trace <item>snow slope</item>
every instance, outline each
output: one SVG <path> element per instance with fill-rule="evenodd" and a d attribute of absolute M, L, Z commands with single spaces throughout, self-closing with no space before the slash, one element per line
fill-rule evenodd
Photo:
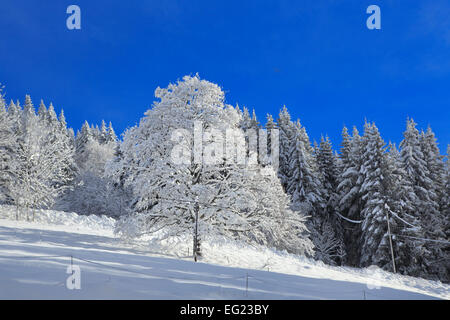
<path fill-rule="evenodd" d="M 0 207 L 0 299 L 7 299 L 431 299 L 435 298 L 450 299 L 450 286 L 437 282 L 391 274 L 376 268 L 360 269 L 332 267 L 301 257 L 264 248 L 258 248 L 224 240 L 203 241 L 203 260 L 195 264 L 187 254 L 192 241 L 188 239 L 172 239 L 163 243 L 158 243 L 147 239 L 127 244 L 113 236 L 114 219 L 104 217 L 86 216 L 54 211 L 39 211 L 34 222 L 14 221 L 15 211 L 9 207 Z M 81 268 L 81 290 L 66 289 L 67 269 L 71 262 Z"/>

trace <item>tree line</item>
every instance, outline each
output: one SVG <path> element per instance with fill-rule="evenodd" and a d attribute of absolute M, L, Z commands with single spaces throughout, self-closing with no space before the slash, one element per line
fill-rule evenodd
<path fill-rule="evenodd" d="M 234 107 L 225 103 L 225 96 L 220 86 L 195 77 L 186 76 L 174 84 L 155 90 L 157 100 L 137 125 L 125 130 L 122 141 L 118 140 L 111 125 L 91 126 L 86 122 L 76 135 L 67 126 L 63 111 L 58 118 L 51 104 L 47 109 L 42 101 L 37 114 L 28 95 L 23 108 L 12 102 L 7 108 L 2 95 L 0 103 L 0 202 L 16 205 L 18 209 L 53 208 L 87 214 L 106 214 L 118 217 L 117 233 L 129 239 L 151 233 L 161 239 L 192 233 L 195 225 L 198 233 L 197 247 L 202 237 L 228 237 L 309 256 L 328 264 L 361 267 L 375 265 L 390 271 L 449 282 L 449 250 L 450 172 L 448 158 L 440 154 L 436 137 L 429 126 L 426 131 L 419 131 L 413 119 L 407 119 L 402 140 L 398 147 L 393 143 L 384 141 L 375 123 L 365 121 L 363 133 L 343 127 L 339 150 L 334 151 L 329 137 L 322 137 L 319 143 L 311 142 L 306 130 L 299 120 L 292 120 L 287 108 L 283 107 L 276 118 L 268 114 L 264 127 L 247 108 Z M 213 165 L 204 165 L 197 163 L 175 164 L 170 160 L 174 145 L 194 151 L 193 136 L 171 136 L 176 129 L 193 130 L 194 122 L 201 120 L 205 132 L 212 128 L 222 130 L 237 129 L 243 132 L 267 130 L 267 150 L 272 150 L 271 130 L 278 129 L 279 165 L 275 171 L 270 164 L 259 162 L 250 167 L 223 160 Z M 210 134 L 204 144 L 213 143 Z"/>
<path fill-rule="evenodd" d="M 118 139 L 110 123 L 108 128 L 103 120 L 100 127 L 90 125 L 86 122 L 75 136 L 73 128 L 68 128 L 63 109 L 58 117 L 52 103 L 47 107 L 42 100 L 37 112 L 29 95 L 26 96 L 22 107 L 20 101 L 12 102 L 7 106 L 0 90 L 0 204 L 16 205 L 16 219 L 20 219 L 24 215 L 27 220 L 33 220 L 37 209 L 52 209 L 76 212 L 82 214 L 104 214 L 116 216 L 125 211 L 121 206 L 126 207 L 126 202 L 123 198 L 124 192 L 116 188 L 104 174 L 105 163 L 113 158 L 118 146 Z"/>

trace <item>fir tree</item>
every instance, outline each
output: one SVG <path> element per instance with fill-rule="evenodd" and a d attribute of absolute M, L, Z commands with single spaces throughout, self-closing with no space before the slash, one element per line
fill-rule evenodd
<path fill-rule="evenodd" d="M 41 100 L 40 105 L 38 111 L 38 115 L 40 119 L 45 119 L 47 115 L 47 109 L 42 99 Z"/>
<path fill-rule="evenodd" d="M 117 137 L 114 130 L 111 122 L 109 122 L 109 125 L 107 133 L 107 139 L 106 139 L 108 143 L 111 142 L 116 143 L 117 141 Z"/>
<path fill-rule="evenodd" d="M 337 243 L 334 254 L 334 261 L 341 264 L 345 255 L 342 222 L 336 213 L 335 209 L 338 203 L 338 195 L 336 190 L 338 179 L 338 167 L 336 158 L 333 152 L 331 142 L 327 135 L 325 140 L 322 135 L 320 146 L 316 148 L 315 152 L 324 191 L 324 198 L 325 212 L 327 216 L 326 221 L 331 225 L 327 228 L 332 230 L 334 236 L 329 238 L 334 238 Z"/>
<path fill-rule="evenodd" d="M 426 142 L 420 134 L 416 127 L 416 124 L 412 119 L 407 121 L 407 127 L 404 133 L 404 138 L 400 145 L 401 147 L 401 155 L 404 165 L 407 177 L 412 184 L 416 199 L 414 216 L 419 220 L 426 238 L 436 240 L 443 239 L 443 225 L 439 210 L 439 205 L 436 200 L 435 188 L 433 185 L 433 175 L 430 171 L 430 151 L 433 147 L 427 143 L 431 141 Z M 424 244 L 425 251 L 423 255 L 425 274 L 429 276 L 440 277 L 441 279 L 448 278 L 448 271 L 442 261 L 446 259 L 446 255 L 444 251 L 444 245 L 438 242 L 432 241 L 425 241 Z"/>
<path fill-rule="evenodd" d="M 344 127 L 342 134 L 341 161 L 341 166 L 340 175 L 338 179 L 339 183 L 337 187 L 338 198 L 339 202 L 337 207 L 341 215 L 347 218 L 342 221 L 344 232 L 344 240 L 346 256 L 344 263 L 353 266 L 358 266 L 360 262 L 360 246 L 361 228 L 360 224 L 351 221 L 361 221 L 362 199 L 361 191 L 362 177 L 360 172 L 362 153 L 362 140 L 356 127 L 353 128 L 353 136 L 349 137 L 347 128 Z"/>
<path fill-rule="evenodd" d="M 361 192 L 364 203 L 361 213 L 363 220 L 362 226 L 361 247 L 361 257 L 360 266 L 365 267 L 373 264 L 378 265 L 384 268 L 394 267 L 391 264 L 393 260 L 390 250 L 392 241 L 392 237 L 391 230 L 397 229 L 397 223 L 390 214 L 393 209 L 387 195 L 388 193 L 388 187 L 386 184 L 388 177 L 386 157 L 384 148 L 385 144 L 380 135 L 376 126 L 366 122 L 364 134 L 363 138 L 362 163 L 360 171 L 363 177 L 363 182 L 361 186 Z"/>

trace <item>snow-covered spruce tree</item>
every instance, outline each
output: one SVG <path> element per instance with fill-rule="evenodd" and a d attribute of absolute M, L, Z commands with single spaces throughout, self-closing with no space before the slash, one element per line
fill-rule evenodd
<path fill-rule="evenodd" d="M 242 115 L 242 117 L 239 123 L 239 127 L 243 130 L 246 131 L 251 128 L 252 128 L 253 122 L 252 124 L 252 119 L 249 111 L 247 107 L 245 106 L 243 106 Z"/>
<path fill-rule="evenodd" d="M 300 203 L 304 203 L 310 206 L 315 211 L 320 211 L 323 207 L 322 187 L 317 172 L 314 171 L 314 162 L 313 154 L 309 152 L 304 140 L 302 128 L 300 122 L 298 121 L 290 124 L 294 133 L 290 142 L 288 154 L 289 164 L 288 168 L 290 175 L 287 184 L 287 191 L 292 197 L 293 206 Z"/>
<path fill-rule="evenodd" d="M 394 145 L 390 145 L 389 153 L 385 152 L 384 143 L 375 125 L 366 123 L 365 128 L 361 171 L 365 177 L 361 187 L 364 203 L 362 214 L 361 261 L 360 265 L 364 267 L 373 264 L 390 271 L 394 271 L 393 260 L 395 264 L 395 271 L 404 274 L 417 276 L 421 274 L 423 247 L 413 239 L 421 236 L 420 221 L 411 214 L 415 211 L 414 202 L 415 197 L 411 185 L 408 181 L 400 159 L 400 155 Z"/>
<path fill-rule="evenodd" d="M 447 147 L 447 153 L 445 165 L 445 175 L 444 196 L 444 205 L 443 210 L 442 210 L 446 220 L 445 221 L 445 228 L 444 228 L 447 240 L 448 239 L 450 239 L 450 143 Z"/>
<path fill-rule="evenodd" d="M 291 173 L 289 165 L 290 160 L 290 156 L 291 144 L 294 139 L 294 133 L 293 126 L 290 115 L 285 105 L 281 110 L 277 121 L 279 130 L 279 166 L 278 175 L 280 179 L 282 185 L 285 191 L 287 191 Z"/>
<path fill-rule="evenodd" d="M 429 173 L 429 179 L 431 182 L 428 187 L 428 193 L 429 199 L 425 211 L 428 218 L 423 226 L 425 230 L 425 237 L 440 240 L 444 242 L 430 242 L 426 245 L 432 253 L 432 259 L 429 265 L 429 273 L 437 275 L 439 279 L 448 282 L 450 281 L 450 273 L 448 269 L 450 254 L 450 245 L 443 243 L 448 240 L 445 231 L 445 222 L 446 218 L 444 215 L 445 197 L 444 193 L 445 177 L 445 171 L 443 157 L 440 153 L 437 141 L 431 127 L 428 127 L 426 132 L 422 132 L 420 136 L 420 143 L 427 169 Z"/>
<path fill-rule="evenodd" d="M 17 139 L 21 134 L 21 110 L 20 104 L 18 100 L 16 105 L 11 99 L 11 101 L 7 110 L 10 121 L 12 126 L 12 130 L 16 137 Z"/>
<path fill-rule="evenodd" d="M 75 147 L 73 138 L 72 134 L 73 130 L 67 128 L 67 124 L 64 113 L 62 108 L 60 114 L 58 121 L 53 126 L 49 128 L 50 143 L 54 143 L 59 145 L 59 149 L 57 151 L 54 156 L 59 158 L 58 162 L 61 164 L 61 168 L 62 172 L 58 184 L 60 185 L 57 187 L 66 187 L 70 185 L 74 180 L 78 172 L 78 168 L 75 161 Z"/>
<path fill-rule="evenodd" d="M 278 122 L 280 133 L 280 156 L 279 173 L 280 179 L 286 191 L 292 197 L 292 207 L 295 208 L 301 203 L 312 208 L 323 208 L 323 199 L 322 188 L 311 146 L 306 132 L 299 122 L 293 123 L 290 119 L 290 115 L 284 106 L 280 112 Z"/>
<path fill-rule="evenodd" d="M 101 143 L 106 143 L 107 139 L 107 134 L 108 136 L 106 124 L 104 120 L 102 120 L 101 123 L 100 131 L 100 135 L 99 139 Z"/>
<path fill-rule="evenodd" d="M 279 153 L 279 132 L 278 127 L 271 114 L 267 114 L 266 119 L 265 129 L 266 135 L 266 151 L 263 155 L 260 159 L 262 159 L 262 165 L 274 165 L 272 161 L 277 161 L 276 166 L 278 169 Z M 264 140 L 262 140 L 260 144 L 264 145 Z M 262 152 L 262 150 L 259 151 Z"/>
<path fill-rule="evenodd" d="M 415 213 L 422 223 L 426 223 L 424 215 L 425 215 L 425 209 L 428 205 L 429 200 L 429 192 L 432 182 L 429 177 L 430 175 L 420 143 L 420 134 L 416 127 L 416 124 L 412 119 L 407 121 L 407 126 L 406 130 L 403 134 L 404 138 L 400 144 L 401 151 L 401 156 L 407 176 L 412 184 L 416 198 L 416 213 Z"/>
<path fill-rule="evenodd" d="M 42 99 L 41 100 L 38 111 L 38 116 L 42 122 L 46 117 L 47 115 L 47 109 Z"/>
<path fill-rule="evenodd" d="M 347 218 L 347 220 L 343 219 L 344 237 L 345 250 L 346 254 L 344 263 L 353 266 L 358 266 L 360 259 L 360 246 L 361 228 L 360 224 L 351 221 L 361 221 L 362 199 L 360 190 L 362 182 L 362 176 L 360 173 L 362 154 L 362 140 L 356 127 L 353 128 L 353 136 L 350 136 L 346 127 L 344 127 L 342 133 L 341 155 L 340 153 L 341 165 L 337 189 L 339 203 L 337 207 L 341 215 Z"/>
<path fill-rule="evenodd" d="M 398 227 L 392 229 L 392 236 L 395 260 L 397 271 L 402 274 L 413 276 L 421 276 L 423 273 L 423 244 L 415 239 L 423 237 L 423 232 L 420 226 L 420 221 L 414 215 L 415 209 L 416 197 L 411 183 L 406 175 L 400 153 L 394 144 L 390 143 L 386 160 L 387 178 L 386 183 L 388 194 L 387 194 L 391 209 L 390 213 L 396 222 Z"/>
<path fill-rule="evenodd" d="M 361 247 L 361 257 L 360 266 L 365 267 L 372 265 L 377 265 L 385 269 L 395 271 L 393 264 L 395 257 L 391 251 L 392 241 L 392 232 L 398 233 L 399 225 L 399 221 L 395 220 L 393 216 L 395 214 L 393 203 L 389 197 L 390 187 L 390 174 L 388 169 L 387 156 L 385 152 L 385 144 L 381 137 L 375 124 L 370 124 L 366 122 L 363 139 L 362 162 L 360 171 L 363 176 L 363 182 L 361 186 L 362 199 L 364 200 L 364 205 L 361 213 L 363 220 L 362 226 Z"/>
<path fill-rule="evenodd" d="M 239 116 L 241 116 L 238 127 L 243 131 L 246 145 L 248 146 L 247 150 L 247 154 L 248 158 L 252 153 L 256 160 L 259 164 L 261 161 L 259 151 L 259 131 L 261 127 L 257 119 L 256 114 L 254 108 L 253 111 L 252 116 L 250 116 L 250 113 L 247 107 L 243 107 L 242 113 L 237 105 L 236 110 Z"/>
<path fill-rule="evenodd" d="M 109 122 L 109 125 L 107 131 L 106 139 L 106 143 L 117 143 L 117 141 L 118 139 L 114 130 L 111 122 Z"/>
<path fill-rule="evenodd" d="M 330 198 L 335 191 L 337 184 L 337 180 L 338 170 L 336 164 L 336 160 L 333 153 L 331 141 L 327 135 L 325 139 L 322 135 L 318 151 L 316 156 L 319 169 L 322 175 L 324 180 L 323 184 L 327 194 L 328 194 Z"/>
<path fill-rule="evenodd" d="M 430 235 L 436 238 L 445 238 L 443 231 L 443 225 L 444 218 L 441 212 L 443 205 L 441 202 L 444 198 L 443 189 L 444 191 L 445 177 L 445 171 L 443 159 L 444 158 L 441 154 L 434 134 L 430 127 L 428 127 L 426 132 L 422 132 L 420 136 L 420 144 L 429 176 L 430 183 L 428 187 L 429 202 L 426 211 L 430 213 L 435 219 L 426 221 L 430 223 L 429 227 L 425 226 L 426 230 L 433 231 Z"/>
<path fill-rule="evenodd" d="M 210 148 L 217 140 L 211 141 L 212 135 L 224 134 L 227 129 L 239 135 L 240 115 L 232 106 L 224 104 L 224 93 L 217 85 L 195 77 L 185 76 L 182 80 L 163 89 L 157 87 L 155 95 L 158 99 L 137 126 L 127 130 L 120 148 L 122 156 L 115 166 L 116 177 L 126 177 L 125 185 L 132 187 L 134 195 L 133 213 L 121 219 L 118 224 L 117 231 L 124 236 L 133 237 L 150 233 L 158 237 L 166 237 L 178 235 L 192 235 L 195 223 L 195 205 L 199 204 L 198 221 L 200 237 L 220 235 L 266 245 L 302 254 L 311 254 L 313 246 L 308 238 L 303 216 L 288 209 L 289 201 L 271 167 L 263 168 L 257 164 L 250 167 L 237 161 L 231 161 L 218 154 L 214 154 L 215 163 L 204 162 L 196 158 L 212 156 Z M 199 136 L 205 148 L 193 143 Z M 223 146 L 220 142 L 215 151 L 220 150 Z M 246 153 L 240 147 L 237 154 Z"/>
<path fill-rule="evenodd" d="M 280 155 L 279 176 L 287 193 L 291 196 L 291 208 L 295 211 L 300 211 L 311 216 L 306 225 L 311 233 L 310 237 L 315 247 L 315 258 L 330 264 L 340 263 L 341 256 L 343 255 L 342 247 L 333 224 L 334 220 L 326 211 L 325 194 L 318 165 L 314 156 L 312 147 L 308 136 L 305 129 L 299 122 L 293 123 L 287 110 L 284 106 L 279 115 L 278 122 L 280 133 Z"/>
<path fill-rule="evenodd" d="M 336 208 L 338 204 L 337 184 L 339 172 L 338 169 L 337 159 L 333 152 L 331 142 L 328 136 L 324 139 L 322 135 L 320 144 L 315 153 L 321 179 L 324 191 L 324 196 L 325 212 L 327 216 L 327 223 L 331 225 L 327 228 L 332 228 L 334 236 L 332 238 L 338 243 L 333 254 L 335 263 L 341 264 L 345 255 L 345 251 L 343 235 L 343 230 L 341 218 L 336 213 Z"/>
<path fill-rule="evenodd" d="M 76 154 L 76 160 L 77 164 L 84 163 L 87 156 L 85 151 L 85 147 L 88 143 L 90 141 L 94 139 L 91 129 L 87 121 L 85 121 L 81 128 L 81 131 L 77 133 L 75 140 Z"/>
<path fill-rule="evenodd" d="M 411 181 L 414 192 L 417 198 L 416 207 L 414 214 L 420 222 L 426 239 L 435 240 L 442 240 L 446 239 L 443 233 L 443 222 L 438 210 L 439 206 L 434 193 L 435 188 L 433 185 L 432 174 L 429 169 L 429 165 L 425 154 L 430 146 L 423 146 L 427 143 L 421 143 L 421 139 L 420 134 L 416 127 L 416 124 L 412 119 L 407 121 L 407 127 L 404 133 L 404 138 L 400 145 L 401 149 L 401 155 L 407 177 Z M 442 243 L 434 241 L 423 241 L 425 250 L 423 256 L 425 276 L 437 279 L 448 279 L 448 272 L 445 259 L 448 259 Z"/>

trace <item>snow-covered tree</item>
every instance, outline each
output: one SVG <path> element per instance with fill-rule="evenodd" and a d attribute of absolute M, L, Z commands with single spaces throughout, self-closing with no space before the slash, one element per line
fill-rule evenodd
<path fill-rule="evenodd" d="M 55 125 L 57 122 L 58 121 L 56 111 L 55 113 L 54 107 L 52 103 L 50 103 L 47 113 L 47 120 L 49 124 Z"/>
<path fill-rule="evenodd" d="M 409 184 L 401 160 L 400 155 L 394 145 L 390 144 L 388 153 L 386 153 L 385 145 L 376 126 L 366 122 L 364 136 L 358 139 L 360 148 L 360 165 L 356 181 L 358 187 L 358 204 L 361 209 L 358 217 L 353 215 L 353 219 L 362 220 L 361 224 L 355 224 L 352 232 L 347 235 L 347 240 L 352 239 L 356 242 L 356 246 L 347 246 L 347 253 L 359 258 L 359 266 L 365 267 L 371 265 L 377 265 L 387 270 L 416 275 L 420 273 L 422 248 L 408 237 L 417 237 L 421 235 L 421 231 L 418 220 L 411 214 L 414 210 L 414 198 L 411 184 Z M 343 133 L 343 147 L 341 155 L 349 155 L 349 139 L 346 129 Z M 349 162 L 344 158 L 343 163 Z M 358 136 L 356 130 L 353 135 Z"/>
<path fill-rule="evenodd" d="M 337 188 L 339 172 L 336 155 L 333 153 L 331 141 L 327 135 L 324 139 L 322 135 L 320 146 L 316 148 L 315 154 L 324 191 L 323 195 L 326 216 L 325 223 L 328 224 L 327 229 L 332 232 L 332 236 L 328 235 L 336 244 L 334 248 L 333 256 L 336 263 L 342 263 L 345 253 L 343 234 L 343 227 L 341 219 L 336 213 L 336 209 L 339 199 L 338 200 Z"/>
<path fill-rule="evenodd" d="M 426 132 L 422 132 L 420 138 L 421 147 L 429 174 L 430 183 L 428 191 L 429 199 L 427 203 L 426 216 L 431 217 L 426 219 L 427 224 L 423 225 L 426 237 L 439 240 L 443 242 L 428 242 L 427 246 L 431 252 L 432 257 L 429 266 L 429 272 L 437 276 L 438 279 L 445 279 L 450 282 L 450 272 L 448 266 L 450 255 L 450 245 L 444 243 L 449 240 L 446 234 L 446 220 L 448 219 L 445 215 L 445 208 L 446 196 L 444 187 L 445 185 L 445 169 L 444 158 L 440 153 L 436 137 L 429 125 Z"/>
<path fill-rule="evenodd" d="M 7 203 L 11 201 L 10 196 L 10 186 L 14 183 L 12 173 L 11 171 L 12 159 L 16 142 L 16 138 L 13 129 L 13 124 L 11 119 L 7 112 L 6 105 L 2 91 L 2 87 L 0 83 L 0 203 Z"/>
<path fill-rule="evenodd" d="M 224 93 L 217 85 L 195 77 L 185 76 L 182 80 L 170 85 L 165 89 L 158 88 L 154 94 L 160 101 L 154 103 L 153 108 L 147 111 L 139 125 L 128 130 L 125 134 L 120 149 L 122 157 L 115 165 L 115 172 L 121 177 L 126 176 L 125 185 L 132 187 L 134 195 L 133 213 L 120 220 L 118 230 L 122 235 L 135 236 L 146 233 L 165 236 L 193 233 L 196 215 L 195 206 L 199 205 L 197 225 L 201 235 L 222 235 L 276 247 L 303 254 L 312 252 L 312 244 L 308 238 L 303 216 L 288 209 L 289 199 L 284 193 L 276 175 L 270 167 L 263 168 L 257 164 L 250 166 L 217 155 L 215 164 L 196 160 L 200 157 L 212 156 L 209 147 L 215 143 L 212 135 L 224 134 L 228 130 L 237 134 L 242 120 L 238 112 L 231 106 L 224 104 Z M 199 140 L 193 137 L 199 137 L 206 148 L 198 148 Z M 221 145 L 215 150 L 220 153 Z M 240 148 L 238 152 L 247 151 Z"/>
<path fill-rule="evenodd" d="M 108 131 L 107 129 L 107 134 L 106 143 L 110 143 L 111 142 L 115 143 L 117 142 L 117 138 L 116 134 L 114 130 L 111 122 L 109 122 Z"/>
<path fill-rule="evenodd" d="M 58 201 L 56 208 L 66 211 L 73 211 L 78 213 L 87 215 L 92 214 L 100 215 L 119 216 L 125 213 L 128 205 L 129 198 L 128 193 L 110 179 L 105 176 L 105 167 L 107 163 L 115 157 L 118 145 L 118 141 L 111 123 L 110 122 L 108 130 L 104 121 L 102 121 L 100 132 L 96 127 L 89 125 L 86 120 L 74 142 L 70 133 L 66 130 L 67 141 L 76 146 L 75 158 L 78 172 L 74 181 L 72 189 L 67 191 Z"/>
<path fill-rule="evenodd" d="M 273 164 L 272 162 L 273 160 L 277 161 L 277 166 L 278 168 L 279 154 L 279 140 L 278 127 L 273 118 L 271 114 L 267 114 L 265 128 L 267 136 L 266 141 L 267 142 L 266 146 L 266 150 L 267 150 L 265 154 L 267 158 L 263 162 L 263 164 Z M 273 159 L 274 156 L 277 159 Z"/>
<path fill-rule="evenodd" d="M 41 100 L 38 111 L 38 115 L 40 119 L 40 120 L 44 121 L 47 115 L 47 109 L 42 99 Z"/>
<path fill-rule="evenodd" d="M 429 220 L 427 216 L 426 222 L 430 223 L 430 225 L 424 228 L 430 231 L 428 233 L 433 237 L 445 238 L 442 228 L 443 228 L 443 222 L 444 218 L 439 209 L 443 207 L 441 202 L 444 198 L 443 189 L 445 182 L 445 171 L 443 159 L 444 158 L 441 154 L 434 134 L 430 127 L 428 127 L 426 132 L 422 132 L 420 136 L 420 145 L 424 158 L 428 174 L 429 182 L 426 188 L 427 188 L 428 198 L 426 211 L 428 216 L 432 216 L 434 218 Z"/>
<path fill-rule="evenodd" d="M 434 175 L 438 172 L 432 172 L 435 163 L 433 160 L 434 136 L 429 133 L 428 138 L 420 134 L 416 127 L 416 124 L 412 119 L 407 121 L 407 127 L 404 133 L 404 138 L 400 145 L 402 159 L 408 179 L 411 181 L 416 198 L 415 210 L 414 214 L 419 220 L 426 239 L 437 241 L 423 241 L 423 245 L 425 249 L 423 257 L 425 273 L 429 276 L 434 276 L 441 279 L 448 278 L 448 269 L 445 260 L 449 258 L 444 250 L 444 245 L 438 241 L 443 240 L 445 242 L 444 223 L 442 217 L 439 211 L 439 205 L 433 182 Z"/>
<path fill-rule="evenodd" d="M 307 225 L 311 233 L 310 237 L 315 247 L 315 257 L 329 264 L 341 263 L 341 259 L 344 254 L 340 235 L 336 226 L 337 219 L 329 214 L 326 209 L 327 194 L 323 186 L 323 182 L 319 166 L 305 128 L 301 125 L 299 120 L 292 122 L 285 106 L 279 113 L 278 123 L 280 134 L 280 157 L 279 176 L 287 193 L 291 196 L 291 208 L 296 211 L 300 211 L 310 215 Z"/>
<path fill-rule="evenodd" d="M 319 175 L 317 164 L 313 155 L 311 145 L 304 129 L 298 120 L 293 126 L 294 135 L 290 145 L 289 156 L 289 169 L 290 175 L 287 186 L 287 192 L 292 195 L 293 206 L 297 203 L 308 203 L 316 212 L 324 209 L 323 187 Z"/>
<path fill-rule="evenodd" d="M 20 125 L 20 118 L 21 110 L 19 102 L 16 105 L 11 99 L 11 101 L 8 107 L 8 115 L 12 122 L 13 130 L 14 132 L 19 133 Z"/>
<path fill-rule="evenodd" d="M 103 120 L 101 121 L 100 134 L 100 139 L 99 139 L 101 143 L 105 143 L 107 142 L 107 138 L 108 132 L 105 121 Z"/>
<path fill-rule="evenodd" d="M 387 188 L 387 197 L 391 210 L 390 214 L 393 218 L 396 224 L 392 226 L 392 234 L 395 262 L 397 272 L 408 275 L 419 276 L 423 275 L 423 243 L 417 242 L 417 238 L 423 237 L 423 231 L 420 225 L 420 220 L 414 216 L 416 199 L 413 187 L 406 174 L 400 153 L 394 144 L 390 143 L 387 155 L 386 162 L 387 179 L 385 184 Z M 387 268 L 390 269 L 390 264 Z"/>
<path fill-rule="evenodd" d="M 407 176 L 413 185 L 414 192 L 417 197 L 416 204 L 416 213 L 423 222 L 423 214 L 429 198 L 429 192 L 431 183 L 430 176 L 420 142 L 420 134 L 416 127 L 416 123 L 412 119 L 407 121 L 407 127 L 404 133 L 404 138 L 400 144 L 401 152 L 401 156 Z"/>
<path fill-rule="evenodd" d="M 74 182 L 74 187 L 66 192 L 57 203 L 57 208 L 66 211 L 71 211 L 86 215 L 93 214 L 100 215 L 119 216 L 126 212 L 127 200 L 126 196 L 121 189 L 116 187 L 111 180 L 104 176 L 105 168 L 106 163 L 114 157 L 116 147 L 115 143 L 103 144 L 94 139 L 87 142 L 83 149 L 84 154 L 83 161 L 78 163 L 79 171 Z"/>
<path fill-rule="evenodd" d="M 385 144 L 381 137 L 377 128 L 374 124 L 370 124 L 366 122 L 364 134 L 363 138 L 362 163 L 360 171 L 363 177 L 363 181 L 360 190 L 364 204 L 361 214 L 363 221 L 362 225 L 361 250 L 361 257 L 360 266 L 365 267 L 372 265 L 376 265 L 393 270 L 393 257 L 391 252 L 392 240 L 392 230 L 396 230 L 398 222 L 392 216 L 394 209 L 388 196 L 389 190 L 389 173 L 387 167 L 387 157 L 385 153 Z"/>
<path fill-rule="evenodd" d="M 279 144 L 280 148 L 279 153 L 279 167 L 278 174 L 283 187 L 285 191 L 287 191 L 289 179 L 291 174 L 289 166 L 291 145 L 294 138 L 294 133 L 293 126 L 290 115 L 285 105 L 281 110 L 277 121 L 279 130 Z"/>
<path fill-rule="evenodd" d="M 344 229 L 344 240 L 346 255 L 344 263 L 353 266 L 358 266 L 360 259 L 360 245 L 361 228 L 360 224 L 353 222 L 361 220 L 362 200 L 361 192 L 362 176 L 360 172 L 362 155 L 362 140 L 356 127 L 353 128 L 353 136 L 350 136 L 346 127 L 344 127 L 342 133 L 342 141 L 340 158 L 341 162 L 340 174 L 338 179 L 339 183 L 337 187 L 338 198 L 339 202 L 337 208 L 342 216 L 347 218 L 342 221 Z"/>
<path fill-rule="evenodd" d="M 279 176 L 283 186 L 288 194 L 291 195 L 293 208 L 300 203 L 305 203 L 312 207 L 318 208 L 323 205 L 322 193 L 322 188 L 318 174 L 315 170 L 317 165 L 313 156 L 308 136 L 298 120 L 296 123 L 291 121 L 289 113 L 285 105 L 279 114 L 278 123 L 280 134 L 280 149 Z"/>
<path fill-rule="evenodd" d="M 73 156 L 73 150 L 67 149 L 62 139 L 53 132 L 53 127 L 49 127 L 46 123 L 42 122 L 36 114 L 30 97 L 26 96 L 24 108 L 21 114 L 21 126 L 19 130 L 18 142 L 14 154 L 11 170 L 15 183 L 10 187 L 11 197 L 17 206 L 26 208 L 27 220 L 29 217 L 28 209 L 33 209 L 33 219 L 34 217 L 34 209 L 41 208 L 47 208 L 52 206 L 56 197 L 67 187 L 73 177 L 68 174 Z"/>
<path fill-rule="evenodd" d="M 337 184 L 338 169 L 336 164 L 336 160 L 333 153 L 331 141 L 327 135 L 325 139 L 322 135 L 320 144 L 317 155 L 317 161 L 319 168 L 324 180 L 324 188 L 330 197 L 336 188 Z"/>
<path fill-rule="evenodd" d="M 445 217 L 445 228 L 444 228 L 446 235 L 447 239 L 450 239 L 450 143 L 447 147 L 447 153 L 445 165 L 445 178 L 444 193 L 443 191 L 444 197 L 444 205 L 442 211 Z"/>

